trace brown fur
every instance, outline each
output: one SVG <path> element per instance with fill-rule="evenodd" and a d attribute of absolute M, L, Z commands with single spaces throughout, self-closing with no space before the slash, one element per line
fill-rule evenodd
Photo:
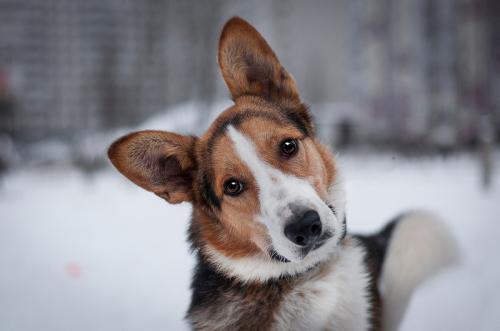
<path fill-rule="evenodd" d="M 298 98 L 298 95 L 294 80 L 288 72 L 282 67 L 273 51 L 258 31 L 245 21 L 239 18 L 234 18 L 227 22 L 221 34 L 219 43 L 218 60 L 222 74 L 234 99 L 244 95 L 258 95 L 269 99 L 294 98 Z"/>
<path fill-rule="evenodd" d="M 193 150 L 196 138 L 162 131 L 142 131 L 129 134 L 115 141 L 108 150 L 108 156 L 115 167 L 125 176 L 139 186 L 158 195 L 171 203 L 176 203 L 192 200 L 192 179 L 196 168 Z"/>

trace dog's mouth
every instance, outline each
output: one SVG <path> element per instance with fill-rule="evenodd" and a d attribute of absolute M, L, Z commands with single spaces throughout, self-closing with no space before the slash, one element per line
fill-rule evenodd
<path fill-rule="evenodd" d="M 326 202 L 325 203 L 335 216 L 337 215 L 337 213 L 334 207 L 330 204 Z"/>
<path fill-rule="evenodd" d="M 333 233 L 329 231 L 326 231 L 315 243 L 312 249 L 312 251 L 313 251 L 321 247 L 332 237 L 333 237 Z"/>
<path fill-rule="evenodd" d="M 281 255 L 273 248 L 269 250 L 269 254 L 272 260 L 283 263 L 287 263 L 291 262 L 290 260 L 285 257 Z"/>
<path fill-rule="evenodd" d="M 302 258 L 305 258 L 309 253 L 318 249 L 324 245 L 329 239 L 333 237 L 333 233 L 329 231 L 325 231 L 321 236 L 312 246 L 307 248 L 303 248 L 301 252 Z M 268 252 L 268 253 L 272 260 L 282 263 L 290 263 L 291 261 L 287 258 L 280 254 L 273 248 L 271 248 Z"/>

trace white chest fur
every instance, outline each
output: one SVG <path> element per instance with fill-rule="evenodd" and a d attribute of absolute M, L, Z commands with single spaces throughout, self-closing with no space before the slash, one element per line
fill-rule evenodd
<path fill-rule="evenodd" d="M 367 288 L 369 284 L 369 279 L 363 262 L 364 252 L 362 248 L 357 246 L 354 240 L 350 240 L 350 243 L 346 244 L 329 266 L 307 281 L 295 287 L 286 297 L 277 315 L 275 329 L 280 330 L 327 330 L 364 331 L 368 329 L 369 309 Z"/>

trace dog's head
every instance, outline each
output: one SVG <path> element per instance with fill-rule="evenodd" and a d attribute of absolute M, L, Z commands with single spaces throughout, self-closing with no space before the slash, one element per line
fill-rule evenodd
<path fill-rule="evenodd" d="M 187 201 L 194 205 L 190 236 L 194 246 L 223 270 L 245 279 L 265 279 L 302 271 L 332 254 L 345 234 L 343 192 L 338 181 L 338 174 L 331 153 L 315 139 L 312 121 L 308 109 L 301 101 L 293 78 L 283 67 L 269 45 L 251 25 L 239 18 L 233 18 L 224 26 L 219 43 L 218 59 L 222 74 L 236 104 L 223 112 L 201 137 L 184 136 L 169 132 L 155 131 L 135 132 L 119 139 L 109 148 L 109 157 L 116 168 L 133 182 L 172 203 Z"/>

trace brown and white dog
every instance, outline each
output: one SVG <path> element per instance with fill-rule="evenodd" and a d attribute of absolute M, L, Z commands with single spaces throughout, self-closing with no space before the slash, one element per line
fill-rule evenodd
<path fill-rule="evenodd" d="M 294 79 L 282 66 L 274 52 L 259 33 L 248 22 L 234 17 L 226 23 L 221 34 L 218 52 L 218 60 L 223 77 L 232 95 L 235 104 L 224 111 L 201 137 L 185 136 L 163 131 L 144 131 L 132 133 L 117 140 L 109 149 L 109 157 L 116 168 L 134 183 L 171 203 L 190 202 L 194 206 L 188 236 L 198 260 L 192 283 L 192 300 L 186 317 L 194 330 L 366 330 L 397 329 L 413 290 L 425 279 L 450 261 L 455 251 L 453 242 L 441 223 L 428 214 L 420 212 L 408 213 L 395 219 L 380 232 L 371 236 L 346 236 L 345 197 L 340 174 L 332 154 L 316 139 L 310 113 L 299 97 Z"/>

